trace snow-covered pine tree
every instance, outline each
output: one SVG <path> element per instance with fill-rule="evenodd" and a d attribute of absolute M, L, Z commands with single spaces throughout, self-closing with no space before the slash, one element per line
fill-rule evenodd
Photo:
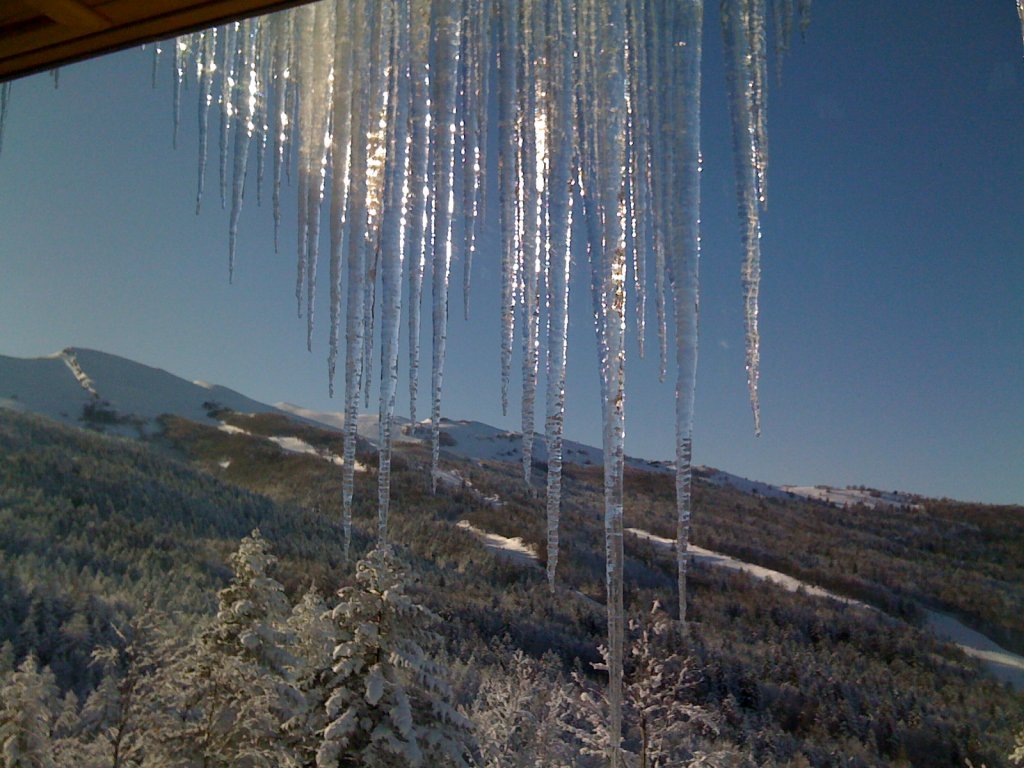
<path fill-rule="evenodd" d="M 730 749 L 707 753 L 699 749 L 701 734 L 712 734 L 716 732 L 713 714 L 692 701 L 692 689 L 696 681 L 694 666 L 668 615 L 656 603 L 643 622 L 633 618 L 627 626 L 632 639 L 628 649 L 625 667 L 623 697 L 623 761 L 632 768 L 659 768 L 733 765 L 739 755 Z M 575 690 L 571 694 L 574 710 L 566 728 L 579 741 L 581 755 L 605 760 L 612 747 L 608 726 L 608 699 L 606 690 L 576 672 L 573 676 Z M 607 670 L 608 651 L 602 647 L 600 651 L 605 663 L 594 665 L 599 670 Z"/>
<path fill-rule="evenodd" d="M 316 758 L 317 768 L 378 768 L 402 766 L 466 766 L 472 740 L 470 721 L 456 709 L 443 667 L 430 657 L 425 649 L 438 641 L 429 627 L 437 618 L 404 593 L 402 572 L 392 551 L 386 545 L 371 552 L 356 565 L 356 585 L 339 589 L 339 600 L 332 612 L 339 639 L 332 666 L 325 676 L 325 712 L 327 721 Z"/>
<path fill-rule="evenodd" d="M 294 683 L 302 697 L 300 708 L 285 725 L 285 736 L 299 765 L 314 766 L 322 732 L 326 724 L 325 702 L 327 697 L 324 687 L 327 678 L 331 673 L 333 650 L 336 644 L 336 632 L 331 613 L 319 592 L 312 586 L 293 609 L 288 621 L 288 629 L 293 639 L 293 656 L 295 660 L 291 672 Z"/>
<path fill-rule="evenodd" d="M 629 651 L 625 696 L 636 733 L 640 768 L 665 768 L 670 765 L 677 765 L 683 757 L 691 761 L 701 756 L 690 748 L 693 740 L 686 737 L 698 731 L 718 732 L 714 720 L 708 710 L 691 702 L 692 690 L 698 680 L 691 658 L 679 651 L 685 641 L 677 633 L 671 619 L 655 601 L 646 621 L 630 620 L 629 631 L 635 637 Z"/>
<path fill-rule="evenodd" d="M 505 651 L 501 664 L 487 670 L 482 680 L 470 714 L 474 723 L 482 768 L 560 768 L 574 764 L 575 748 L 565 737 L 563 722 L 567 715 L 570 700 L 555 664 L 536 660 L 518 648 L 508 656 L 507 649 L 500 649 Z"/>
<path fill-rule="evenodd" d="M 134 616 L 123 629 L 114 627 L 120 641 L 115 645 L 100 647 L 93 652 L 93 662 L 103 669 L 103 680 L 86 700 L 81 717 L 83 734 L 91 764 L 120 768 L 140 765 L 145 751 L 147 734 L 154 730 L 153 689 L 158 670 L 169 658 L 170 642 L 164 638 L 161 628 L 164 619 L 156 613 L 146 611 Z"/>
<path fill-rule="evenodd" d="M 218 613 L 214 623 L 207 632 L 204 639 L 211 649 L 252 661 L 264 669 L 283 675 L 295 662 L 288 649 L 291 643 L 287 633 L 283 628 L 291 609 L 282 584 L 267 574 L 276 561 L 258 528 L 244 538 L 231 558 L 233 577 L 229 585 L 218 593 Z"/>
<path fill-rule="evenodd" d="M 7 679 L 0 691 L 0 758 L 3 768 L 55 768 L 52 735 L 54 718 L 53 711 L 59 697 L 54 676 L 48 667 L 39 668 L 36 658 L 31 652 Z"/>
<path fill-rule="evenodd" d="M 161 707 L 169 716 L 158 728 L 153 749 L 161 754 L 156 764 L 277 768 L 291 759 L 281 725 L 295 714 L 301 699 L 289 679 L 289 668 L 293 662 L 288 635 L 283 628 L 289 608 L 282 585 L 267 574 L 275 561 L 258 529 L 244 539 L 231 559 L 234 575 L 229 585 L 218 594 L 219 611 L 209 627 L 161 671 L 154 688 Z"/>

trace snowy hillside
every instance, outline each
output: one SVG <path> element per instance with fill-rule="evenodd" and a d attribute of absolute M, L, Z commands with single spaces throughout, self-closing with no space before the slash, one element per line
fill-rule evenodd
<path fill-rule="evenodd" d="M 103 427 L 105 431 L 132 435 L 153 431 L 155 418 L 168 413 L 204 423 L 215 423 L 204 403 L 215 403 L 239 412 L 272 412 L 276 409 L 224 387 L 186 380 L 165 371 L 110 354 L 88 349 L 68 348 L 54 355 L 28 359 L 0 356 L 0 407 L 37 413 L 76 426 L 89 422 Z"/>
<path fill-rule="evenodd" d="M 272 406 L 247 397 L 231 389 L 201 381 L 189 381 L 168 372 L 104 352 L 70 347 L 52 355 L 28 359 L 0 356 L 0 407 L 41 414 L 68 424 L 101 426 L 105 431 L 132 436 L 154 430 L 156 417 L 169 413 L 201 423 L 216 424 L 205 404 L 212 402 L 240 413 L 278 412 L 341 431 L 345 421 L 342 413 L 317 411 L 282 401 Z M 799 497 L 841 506 L 862 504 L 870 508 L 917 505 L 918 499 L 907 494 L 863 489 L 787 485 L 779 486 L 753 480 L 710 467 L 695 467 L 695 480 L 719 487 L 730 487 L 747 494 L 776 499 Z M 474 421 L 442 419 L 441 452 L 454 460 L 521 462 L 521 434 Z M 430 445 L 429 421 L 415 424 L 396 416 L 395 443 Z M 564 444 L 564 461 L 584 466 L 602 466 L 602 450 L 567 439 Z M 378 418 L 375 413 L 358 416 L 358 434 L 374 446 L 378 440 Z M 627 457 L 627 466 L 648 471 L 671 472 L 672 462 L 656 462 Z M 542 435 L 536 435 L 533 450 L 535 462 L 547 462 L 547 449 Z"/>
<path fill-rule="evenodd" d="M 478 421 L 443 419 L 441 425 L 441 452 L 451 457 L 473 461 L 495 461 L 517 463 L 521 461 L 521 436 L 519 432 L 504 430 Z M 282 411 L 337 429 L 344 428 L 344 414 L 336 412 L 321 412 L 280 401 L 274 406 Z M 564 461 L 585 466 L 601 466 L 602 461 L 602 449 L 569 440 L 564 440 Z M 395 417 L 398 430 L 394 438 L 396 443 L 421 443 L 430 445 L 430 424 L 428 420 L 413 425 L 407 418 Z M 374 414 L 363 414 L 358 417 L 358 434 L 376 446 L 378 439 L 378 416 Z M 670 464 L 626 457 L 627 466 L 650 471 L 667 471 L 672 468 Z M 547 451 L 543 435 L 536 433 L 533 451 L 534 461 L 543 463 L 547 461 Z"/>

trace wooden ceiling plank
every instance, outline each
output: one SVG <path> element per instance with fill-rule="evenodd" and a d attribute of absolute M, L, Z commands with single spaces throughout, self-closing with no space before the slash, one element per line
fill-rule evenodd
<path fill-rule="evenodd" d="M 94 32 L 109 28 L 111 24 L 110 20 L 103 15 L 78 0 L 26 0 L 30 5 L 61 25 L 84 31 Z"/>
<path fill-rule="evenodd" d="M 0 80 L 13 79 L 147 42 L 172 38 L 177 35 L 221 24 L 231 20 L 273 12 L 309 1 L 305 0 L 150 0 L 144 3 L 137 0 L 107 0 L 95 6 L 110 23 L 108 28 L 93 32 L 75 31 L 61 25 L 50 24 L 22 35 L 0 36 Z M 63 0 L 37 0 L 46 3 Z"/>

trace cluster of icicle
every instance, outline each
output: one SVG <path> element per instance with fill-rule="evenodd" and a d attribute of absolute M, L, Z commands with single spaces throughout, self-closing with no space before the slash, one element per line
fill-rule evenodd
<path fill-rule="evenodd" d="M 357 413 L 361 397 L 369 398 L 376 317 L 380 316 L 379 461 L 379 537 L 386 538 L 401 312 L 408 316 L 410 416 L 416 421 L 421 301 L 429 265 L 433 331 L 431 386 L 432 471 L 436 482 L 451 266 L 461 259 L 466 311 L 484 211 L 499 221 L 500 241 L 493 257 L 501 263 L 501 399 L 507 410 L 517 322 L 522 343 L 522 457 L 524 478 L 531 480 L 536 392 L 543 351 L 546 377 L 548 577 L 553 587 L 557 566 L 571 254 L 587 254 L 601 370 L 612 742 L 619 743 L 623 649 L 623 496 L 626 330 L 630 321 L 644 350 L 648 281 L 653 283 L 662 377 L 666 370 L 670 335 L 675 340 L 678 528 L 680 618 L 685 618 L 686 547 L 689 535 L 691 438 L 697 349 L 700 182 L 700 103 L 703 1 L 691 0 L 325 0 L 314 4 L 181 37 L 173 43 L 175 135 L 183 89 L 193 79 L 199 95 L 198 210 L 205 187 L 211 127 L 219 147 L 220 204 L 230 208 L 229 273 L 233 275 L 239 215 L 254 154 L 259 195 L 269 155 L 276 245 L 283 174 L 294 176 L 298 195 L 296 298 L 312 347 L 322 210 L 328 210 L 330 279 L 329 381 L 332 395 L 341 333 L 344 326 L 345 459 L 343 483 L 345 547 L 350 538 Z M 778 58 L 790 44 L 797 0 L 722 0 L 745 254 L 743 277 L 747 319 L 747 368 L 757 424 L 759 213 L 765 201 L 766 141 L 766 6 L 770 1 Z M 630 282 L 636 315 L 626 316 Z M 810 1 L 798 0 L 803 24 Z M 573 233 L 585 232 L 585 243 L 572 243 Z M 486 180 L 497 176 L 495 200 Z"/>

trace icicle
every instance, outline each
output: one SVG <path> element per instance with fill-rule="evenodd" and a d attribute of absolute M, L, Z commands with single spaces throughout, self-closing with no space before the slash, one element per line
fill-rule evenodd
<path fill-rule="evenodd" d="M 432 441 L 431 466 L 432 490 L 436 490 L 440 437 L 441 401 L 447 335 L 448 291 L 452 243 L 454 136 L 452 129 L 456 114 L 456 73 L 460 24 L 457 0 L 435 0 L 431 14 L 431 142 L 433 149 L 433 180 L 434 200 L 432 302 L 433 339 L 431 427 Z"/>
<path fill-rule="evenodd" d="M 157 85 L 157 77 L 160 59 L 162 52 L 161 43 L 158 42 L 154 48 L 154 55 L 152 60 L 151 77 L 151 86 L 155 89 Z"/>
<path fill-rule="evenodd" d="M 345 245 L 346 208 L 350 181 L 350 148 L 352 119 L 351 112 L 353 93 L 352 85 L 353 47 L 349 29 L 351 4 L 346 1 L 338 4 L 336 18 L 332 119 L 333 130 L 332 147 L 331 229 L 330 329 L 328 366 L 329 376 L 329 394 L 333 398 L 341 318 L 341 273 L 343 253 Z"/>
<path fill-rule="evenodd" d="M 2 156 L 4 130 L 6 122 L 10 100 L 11 86 L 11 81 L 5 81 L 0 84 L 0 156 Z"/>
<path fill-rule="evenodd" d="M 698 346 L 699 298 L 701 136 L 700 131 L 703 0 L 687 0 L 672 9 L 678 17 L 665 27 L 679 30 L 668 42 L 681 41 L 682 46 L 666 45 L 667 50 L 673 54 L 669 62 L 670 71 L 678 77 L 678 98 L 673 100 L 674 115 L 671 121 L 675 135 L 671 138 L 677 149 L 672 170 L 677 192 L 673 197 L 678 208 L 669 219 L 674 246 L 672 260 L 677 376 L 675 394 L 676 426 L 676 444 L 677 572 L 680 627 L 686 627 L 688 549 L 691 507 L 692 457 L 692 435 Z"/>
<path fill-rule="evenodd" d="M 387 173 L 385 181 L 384 205 L 381 217 L 382 306 L 381 351 L 381 382 L 379 400 L 378 526 L 378 539 L 386 542 L 390 495 L 390 476 L 393 423 L 398 376 L 399 333 L 402 295 L 403 227 L 408 145 L 409 81 L 409 0 L 396 0 L 396 15 L 392 53 L 388 124 L 389 128 Z"/>
<path fill-rule="evenodd" d="M 767 120 L 767 53 L 765 0 L 749 0 L 750 6 L 747 16 L 748 30 L 747 36 L 750 48 L 750 73 L 754 134 L 754 145 L 758 201 L 760 206 L 765 207 L 767 203 L 767 177 L 768 155 Z"/>
<path fill-rule="evenodd" d="M 547 359 L 546 374 L 547 383 L 545 428 L 548 457 L 547 491 L 547 576 L 550 587 L 554 588 L 558 563 L 566 371 L 571 252 L 572 197 L 570 189 L 570 177 L 573 152 L 572 107 L 573 57 L 571 0 L 558 0 L 557 6 L 551 9 L 553 17 L 548 36 L 549 74 L 545 82 L 548 110 L 549 177 L 546 185 L 549 232 L 547 247 L 549 266 L 546 288 L 548 297 Z"/>
<path fill-rule="evenodd" d="M 522 394 L 521 409 L 522 459 L 523 476 L 527 484 L 531 482 L 533 448 L 535 425 L 535 400 L 538 376 L 540 307 L 539 303 L 540 237 L 538 180 L 543 184 L 543 174 L 538 174 L 539 156 L 538 146 L 546 140 L 543 112 L 538 112 L 535 63 L 537 56 L 535 45 L 538 29 L 543 36 L 543 26 L 537 23 L 542 11 L 535 0 L 523 0 L 523 38 L 521 48 L 521 74 L 520 81 L 523 85 L 521 99 L 521 159 L 520 206 L 519 265 L 521 272 L 523 323 Z"/>
<path fill-rule="evenodd" d="M 1017 8 L 1019 16 L 1021 22 L 1022 32 L 1022 39 L 1024 39 L 1024 0 L 1017 0 Z"/>
<path fill-rule="evenodd" d="M 291 88 L 289 65 L 295 11 L 290 10 L 273 16 L 277 26 L 274 44 L 272 69 L 274 73 L 274 117 L 275 123 L 272 197 L 274 226 L 274 241 L 275 253 L 279 248 L 279 235 L 281 216 L 280 195 L 284 157 L 288 147 L 288 137 L 289 119 L 287 109 L 287 94 Z M 333 393 L 333 378 L 330 386 Z"/>
<path fill-rule="evenodd" d="M 229 223 L 229 282 L 233 281 L 238 224 L 242 206 L 247 172 L 247 161 L 251 139 L 253 134 L 257 95 L 259 88 L 256 72 L 253 68 L 255 37 L 253 27 L 253 21 L 250 19 L 243 22 L 239 33 L 242 44 L 239 49 L 235 69 L 237 80 L 235 143 L 232 192 L 232 204 Z"/>
<path fill-rule="evenodd" d="M 624 387 L 626 299 L 626 262 L 623 221 L 619 218 L 619 202 L 623 189 L 625 154 L 625 22 L 622 6 L 590 0 L 581 4 L 580 24 L 581 108 L 591 124 L 581 138 L 592 146 L 583 150 L 584 194 L 592 199 L 586 204 L 597 209 L 587 216 L 600 226 L 599 239 L 590 242 L 602 385 L 607 607 L 608 621 L 609 723 L 609 763 L 615 768 L 623 765 L 621 750 L 624 623 L 623 606 L 623 564 Z"/>
<path fill-rule="evenodd" d="M 417 410 L 423 270 L 426 256 L 426 218 L 430 209 L 430 191 L 428 185 L 428 171 L 430 160 L 430 144 L 428 138 L 429 115 L 427 109 L 429 97 L 428 90 L 429 0 L 412 0 L 411 45 L 411 83 L 412 99 L 410 117 L 411 136 L 409 201 L 407 205 L 408 236 L 405 242 L 405 262 L 409 275 L 409 374 L 410 418 L 415 424 Z"/>
<path fill-rule="evenodd" d="M 357 430 L 357 415 L 361 381 L 360 367 L 363 351 L 363 285 L 366 278 L 366 256 L 367 212 L 366 208 L 367 144 L 372 103 L 369 58 L 370 22 L 373 15 L 368 0 L 353 0 L 349 24 L 352 36 L 352 70 L 353 90 L 351 116 L 350 186 L 347 201 L 347 295 L 346 330 L 344 458 L 342 494 L 343 498 L 344 551 L 347 559 L 351 537 L 351 524 Z"/>
<path fill-rule="evenodd" d="M 469 312 L 473 262 L 476 251 L 482 198 L 486 160 L 489 70 L 491 33 L 490 22 L 492 11 L 492 0 L 466 0 L 467 27 L 464 36 L 467 59 L 460 64 L 467 74 L 464 89 L 464 140 L 463 211 L 465 236 L 463 290 L 464 317 L 468 320 Z"/>
<path fill-rule="evenodd" d="M 56 67 L 50 70 L 51 77 L 52 77 L 55 90 L 59 89 L 60 75 L 60 67 Z"/>
<path fill-rule="evenodd" d="M 224 26 L 223 42 L 220 68 L 221 74 L 221 95 L 220 99 L 221 111 L 220 152 L 220 196 L 222 208 L 226 207 L 227 191 L 227 163 L 230 125 L 235 106 L 232 100 L 235 78 L 234 65 L 235 67 L 238 22 Z"/>
<path fill-rule="evenodd" d="M 333 34 L 335 30 L 335 6 L 329 3 L 315 4 L 316 11 L 314 31 L 313 67 L 310 72 L 311 80 L 306 91 L 307 99 L 312 102 L 309 115 L 311 136 L 308 141 L 304 138 L 302 144 L 307 147 L 307 239 L 306 291 L 307 303 L 307 349 L 312 352 L 312 337 L 314 328 L 316 284 L 319 250 L 321 209 L 325 185 L 327 157 L 331 142 L 328 130 L 332 91 L 329 80 L 333 62 Z"/>
<path fill-rule="evenodd" d="M 269 93 L 272 37 L 271 32 L 274 16 L 258 18 L 255 70 L 258 74 L 258 81 L 260 85 L 260 93 L 257 99 L 255 119 L 257 143 L 256 153 L 257 159 L 257 181 L 256 185 L 257 207 L 262 205 L 265 170 L 265 157 L 268 140 L 268 97 Z"/>
<path fill-rule="evenodd" d="M 759 359 L 758 298 L 760 275 L 760 231 L 757 180 L 756 129 L 754 124 L 752 84 L 750 73 L 751 52 L 748 37 L 750 26 L 747 16 L 748 8 L 746 0 L 723 0 L 721 5 L 723 37 L 725 46 L 730 107 L 737 178 L 737 194 L 745 256 L 742 271 L 746 325 L 746 365 L 749 391 L 755 426 L 755 434 L 760 434 L 760 414 L 758 393 Z"/>
<path fill-rule="evenodd" d="M 303 290 L 305 286 L 309 240 L 310 192 L 313 156 L 313 97 L 312 93 L 313 71 L 313 59 L 316 11 L 317 5 L 306 5 L 297 9 L 296 30 L 296 43 L 299 50 L 305 54 L 296 57 L 296 72 L 298 92 L 298 120 L 297 137 L 299 142 L 298 161 L 296 257 L 296 275 L 295 292 L 297 316 L 302 317 Z"/>
<path fill-rule="evenodd" d="M 499 224 L 501 232 L 502 264 L 501 289 L 501 398 L 503 414 L 507 414 L 515 317 L 516 239 L 515 235 L 516 217 L 515 213 L 517 173 L 515 159 L 518 155 L 518 138 L 516 134 L 517 112 L 517 64 L 519 0 L 504 0 L 500 7 L 500 31 L 498 57 L 499 83 L 498 115 Z"/>
<path fill-rule="evenodd" d="M 187 45 L 184 38 L 179 38 L 172 42 L 174 53 L 173 107 L 172 149 L 176 149 L 180 124 L 181 91 L 185 73 L 185 68 Z"/>
<path fill-rule="evenodd" d="M 381 226 L 387 155 L 388 66 L 392 20 L 391 3 L 377 3 L 375 7 L 374 33 L 370 51 L 371 73 L 372 82 L 381 86 L 374 85 L 371 114 L 377 118 L 371 127 L 367 149 L 368 156 L 367 175 L 368 243 L 367 279 L 364 288 L 364 319 L 362 376 L 364 407 L 369 407 L 371 387 L 377 275 L 379 270 Z"/>
<path fill-rule="evenodd" d="M 200 55 L 198 126 L 199 143 L 196 206 L 196 215 L 200 212 L 205 183 L 205 177 L 208 149 L 209 112 L 212 101 L 212 95 L 213 75 L 216 70 L 215 58 L 218 30 L 213 28 L 204 35 L 202 49 Z"/>

